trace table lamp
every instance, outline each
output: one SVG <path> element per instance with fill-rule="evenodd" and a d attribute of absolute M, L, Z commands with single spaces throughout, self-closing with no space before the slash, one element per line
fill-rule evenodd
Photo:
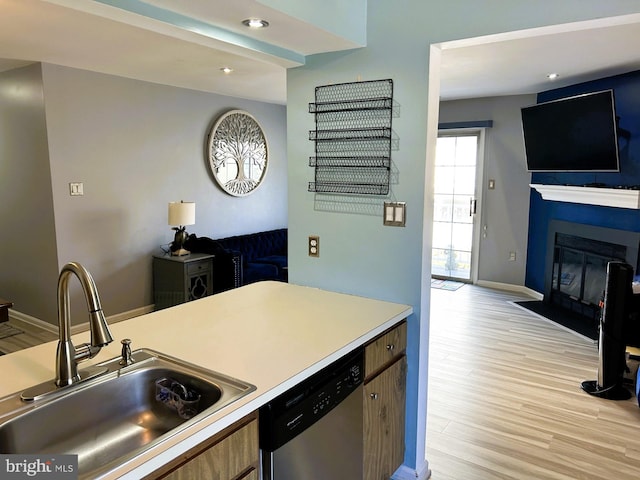
<path fill-rule="evenodd" d="M 173 227 L 172 229 L 176 231 L 174 239 L 170 247 L 171 255 L 180 256 L 191 253 L 183 247 L 189 234 L 185 230 L 185 225 L 191 225 L 195 224 L 195 202 L 170 202 L 168 206 L 168 224 Z"/>

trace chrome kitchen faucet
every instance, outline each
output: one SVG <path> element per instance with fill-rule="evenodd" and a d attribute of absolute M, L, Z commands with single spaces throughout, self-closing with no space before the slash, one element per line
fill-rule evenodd
<path fill-rule="evenodd" d="M 58 296 L 58 313 L 59 335 L 56 358 L 56 385 L 60 387 L 72 384 L 81 380 L 77 367 L 78 363 L 87 359 L 92 358 L 106 345 L 113 341 L 100 302 L 97 288 L 91 275 L 83 266 L 75 262 L 70 262 L 63 267 L 59 275 L 57 292 Z M 79 279 L 86 299 L 89 312 L 91 342 L 75 347 L 71 341 L 71 326 L 69 308 L 69 279 L 72 272 Z"/>
<path fill-rule="evenodd" d="M 102 347 L 113 341 L 100 302 L 97 288 L 91 275 L 83 266 L 75 262 L 70 262 L 63 267 L 60 273 L 57 285 L 59 338 L 56 355 L 56 376 L 55 381 L 48 381 L 32 387 L 22 392 L 21 397 L 23 401 L 29 402 L 37 400 L 63 390 L 61 387 L 67 387 L 100 375 L 107 372 L 109 368 L 98 366 L 91 366 L 79 372 L 77 366 L 82 361 L 92 358 L 98 354 Z M 71 340 L 71 326 L 69 308 L 69 279 L 73 273 L 80 281 L 85 297 L 89 313 L 89 320 L 91 341 L 75 347 Z"/>

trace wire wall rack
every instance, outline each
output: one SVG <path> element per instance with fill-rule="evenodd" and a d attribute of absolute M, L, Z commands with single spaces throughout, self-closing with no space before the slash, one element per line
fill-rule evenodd
<path fill-rule="evenodd" d="M 319 193 L 329 193 L 371 195 L 387 195 L 389 191 L 391 163 L 393 90 L 393 81 L 388 79 L 319 86 L 315 90 L 315 102 L 309 104 L 309 112 L 315 115 L 316 129 L 309 131 L 309 140 L 315 142 L 315 155 L 309 158 L 309 166 L 314 168 L 314 182 L 309 182 L 308 191 Z"/>

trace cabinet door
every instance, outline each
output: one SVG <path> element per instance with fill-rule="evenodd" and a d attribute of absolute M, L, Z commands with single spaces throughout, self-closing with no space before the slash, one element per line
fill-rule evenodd
<path fill-rule="evenodd" d="M 259 461 L 258 432 L 258 423 L 256 419 L 248 424 L 202 452 L 163 478 L 170 480 L 190 480 L 197 479 L 220 480 L 232 480 L 238 478 L 247 478 L 251 479 L 253 470 L 249 470 L 251 466 L 257 465 Z M 246 476 L 241 476 L 246 471 Z"/>
<path fill-rule="evenodd" d="M 406 386 L 406 363 L 404 355 L 364 386 L 364 480 L 388 480 L 398 467 L 402 464 L 404 457 L 405 404 Z"/>
<path fill-rule="evenodd" d="M 211 262 L 208 260 L 204 260 L 200 261 L 187 263 L 185 285 L 186 289 L 185 294 L 185 300 L 190 301 L 202 298 L 212 294 L 212 281 Z"/>

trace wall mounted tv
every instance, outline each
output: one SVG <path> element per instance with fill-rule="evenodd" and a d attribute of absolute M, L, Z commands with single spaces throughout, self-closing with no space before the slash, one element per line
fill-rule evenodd
<path fill-rule="evenodd" d="M 606 90 L 538 104 L 521 109 L 522 124 L 527 165 L 528 170 L 534 172 L 619 172 L 619 162 L 616 117 L 613 90 Z"/>

